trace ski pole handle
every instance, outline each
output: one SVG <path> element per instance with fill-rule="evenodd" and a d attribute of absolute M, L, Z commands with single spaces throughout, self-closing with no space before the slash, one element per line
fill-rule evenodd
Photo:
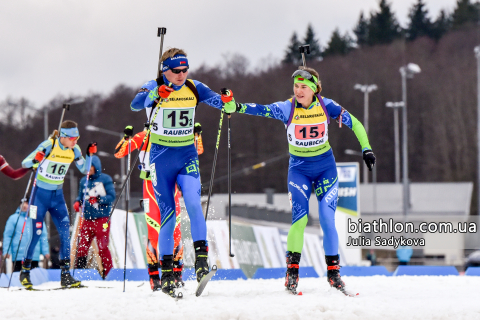
<path fill-rule="evenodd" d="M 310 48 L 309 44 L 305 44 L 307 45 L 303 45 L 299 46 L 299 52 L 300 52 L 302 56 L 303 66 L 306 67 L 305 53 L 308 54 L 310 54 Z"/>
<path fill-rule="evenodd" d="M 158 65 L 157 78 L 159 78 L 161 74 L 162 63 L 161 60 L 163 52 L 163 44 L 164 36 L 166 33 L 166 28 L 162 27 L 161 28 L 159 27 L 157 31 L 157 36 L 161 38 L 160 45 L 159 60 Z"/>

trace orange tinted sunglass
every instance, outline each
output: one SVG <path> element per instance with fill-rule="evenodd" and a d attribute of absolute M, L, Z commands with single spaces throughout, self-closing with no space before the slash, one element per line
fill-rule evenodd
<path fill-rule="evenodd" d="M 69 137 L 67 138 L 71 141 L 75 141 L 79 140 L 80 136 L 76 137 Z"/>

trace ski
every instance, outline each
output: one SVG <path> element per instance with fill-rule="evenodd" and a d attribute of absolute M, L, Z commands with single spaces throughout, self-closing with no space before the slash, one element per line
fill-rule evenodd
<path fill-rule="evenodd" d="M 355 293 L 348 291 L 344 288 L 340 288 L 342 289 L 337 289 L 344 294 L 349 297 L 354 297 L 359 296 L 359 293 Z"/>
<path fill-rule="evenodd" d="M 48 288 L 42 289 L 30 287 L 31 288 L 14 288 L 13 291 L 18 291 L 22 290 L 29 291 L 50 291 L 63 290 L 72 289 L 91 288 L 111 289 L 115 288 L 113 287 L 104 287 L 98 286 L 92 287 L 81 285 L 80 286 L 74 287 L 66 287 Z"/>
<path fill-rule="evenodd" d="M 217 266 L 215 265 L 213 265 L 211 271 L 202 278 L 198 284 L 195 294 L 197 297 L 201 295 L 208 282 L 215 274 L 217 270 Z"/>

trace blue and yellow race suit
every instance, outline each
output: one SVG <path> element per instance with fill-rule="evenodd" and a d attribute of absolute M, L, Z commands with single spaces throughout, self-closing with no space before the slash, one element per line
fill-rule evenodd
<path fill-rule="evenodd" d="M 304 231 L 308 221 L 309 205 L 309 199 L 312 192 L 312 185 L 319 204 L 319 219 L 324 235 L 324 245 L 325 255 L 338 255 L 338 236 L 335 226 L 335 214 L 338 196 L 338 180 L 335 159 L 328 140 L 328 128 L 329 118 L 337 119 L 340 117 L 342 123 L 354 131 L 360 143 L 363 150 L 371 149 L 364 127 L 357 119 L 333 100 L 322 97 L 325 108 L 320 104 L 319 97 L 315 96 L 312 103 L 307 109 L 297 102 L 292 103 L 292 99 L 267 105 L 262 105 L 253 103 L 241 104 L 238 112 L 281 120 L 286 126 L 290 155 L 288 177 L 288 187 L 290 202 L 292 209 L 292 223 L 287 240 L 287 251 L 301 253 L 304 241 Z"/>
<path fill-rule="evenodd" d="M 42 233 L 42 226 L 45 215 L 48 210 L 60 236 L 60 260 L 70 260 L 70 237 L 69 233 L 70 221 L 63 193 L 63 185 L 65 176 L 71 163 L 75 161 L 77 168 L 85 175 L 88 171 L 87 164 L 89 160 L 89 156 L 87 156 L 87 162 L 82 156 L 80 147 L 77 145 L 72 149 L 67 148 L 62 145 L 58 139 L 49 139 L 43 142 L 28 156 L 22 162 L 22 167 L 29 168 L 35 165 L 33 161 L 37 152 L 44 151 L 47 156 L 38 166 L 36 174 L 36 184 L 33 189 L 32 194 L 33 198 L 31 202 L 30 212 L 36 209 L 36 217 L 30 215 L 33 230 L 31 238 L 27 239 L 28 243 L 24 259 L 32 259 L 36 245 Z"/>
<path fill-rule="evenodd" d="M 201 194 L 201 188 L 198 157 L 197 151 L 194 145 L 194 120 L 197 103 L 202 102 L 218 109 L 223 107 L 220 95 L 214 92 L 207 86 L 199 81 L 186 79 L 194 84 L 198 92 L 198 101 L 194 94 L 185 84 L 181 86 L 174 86 L 175 91 L 171 93 L 167 101 L 163 102 L 151 127 L 150 172 L 151 180 L 161 216 L 159 238 L 159 256 L 162 261 L 164 256 L 174 254 L 175 207 L 174 194 L 176 181 L 181 188 L 191 224 L 191 232 L 193 241 L 206 241 L 206 223 L 203 215 L 200 198 Z M 152 80 L 144 84 L 132 102 L 131 109 L 135 111 L 146 109 L 150 121 L 156 111 L 156 105 L 155 100 L 159 99 L 156 80 Z M 168 80 L 164 77 L 165 84 L 169 84 Z"/>

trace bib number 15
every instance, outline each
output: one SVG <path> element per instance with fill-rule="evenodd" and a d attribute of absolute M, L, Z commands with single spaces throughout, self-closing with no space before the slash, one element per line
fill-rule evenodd
<path fill-rule="evenodd" d="M 308 125 L 304 126 L 298 125 L 295 126 L 295 136 L 297 140 L 314 139 L 320 138 L 324 137 L 325 133 L 325 125 L 326 124 L 322 123 L 320 124 L 312 125 Z"/>
<path fill-rule="evenodd" d="M 177 109 L 179 110 L 174 110 L 168 109 L 170 110 L 164 110 L 163 125 L 164 128 L 174 129 L 175 128 L 189 127 L 193 125 L 192 123 L 193 119 L 193 109 L 187 110 Z"/>

